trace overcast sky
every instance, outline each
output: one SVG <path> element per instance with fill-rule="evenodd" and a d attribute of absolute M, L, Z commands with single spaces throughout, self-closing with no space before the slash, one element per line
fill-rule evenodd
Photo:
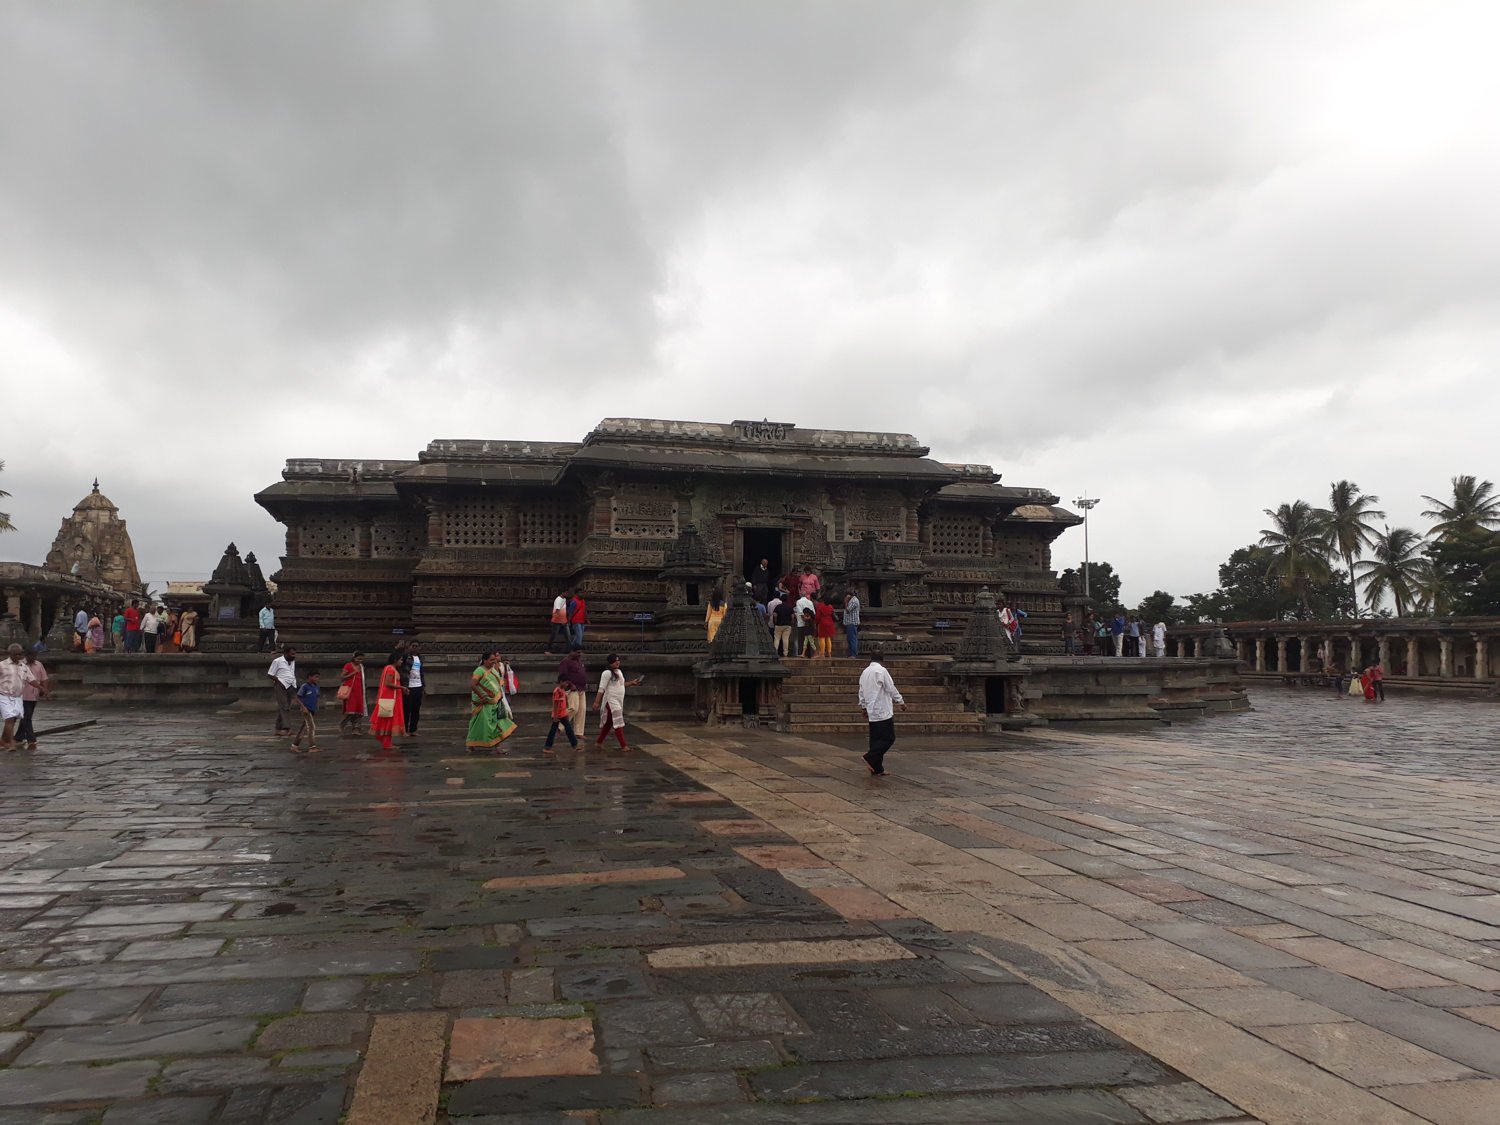
<path fill-rule="evenodd" d="M 17 532 L 0 539 L 0 557 L 40 562 L 62 518 L 97 476 L 128 522 L 147 581 L 206 577 L 229 539 L 273 561 L 282 532 L 250 499 L 294 456 L 411 457 L 434 436 L 577 440 L 603 416 L 787 420 L 800 425 L 914 432 L 942 459 L 992 462 L 1008 483 L 1097 496 L 1091 551 L 1123 573 L 1126 598 L 1212 589 L 1218 563 L 1267 524 L 1260 510 L 1353 478 L 1405 524 L 1459 472 L 1500 479 L 1494 460 L 1500 320 L 1499 4 L 1423 2 L 777 2 L 159 2 L 0 0 L 0 456 Z M 1083 555 L 1076 530 L 1056 546 L 1059 568 Z"/>

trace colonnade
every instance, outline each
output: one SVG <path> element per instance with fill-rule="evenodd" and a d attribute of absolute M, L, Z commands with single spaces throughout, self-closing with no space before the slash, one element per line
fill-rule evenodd
<path fill-rule="evenodd" d="M 1331 627 L 1328 623 L 1287 623 L 1280 629 L 1265 623 L 1225 626 L 1240 660 L 1255 671 L 1289 674 L 1313 674 L 1336 670 L 1343 672 L 1379 663 L 1390 676 L 1453 679 L 1488 679 L 1500 672 L 1491 664 L 1491 640 L 1500 636 L 1500 620 L 1484 619 L 1466 628 L 1460 618 L 1447 623 L 1414 622 L 1407 628 L 1380 622 L 1378 628 Z M 1205 637 L 1220 626 L 1180 626 L 1169 639 L 1169 652 L 1178 657 L 1201 656 Z"/>

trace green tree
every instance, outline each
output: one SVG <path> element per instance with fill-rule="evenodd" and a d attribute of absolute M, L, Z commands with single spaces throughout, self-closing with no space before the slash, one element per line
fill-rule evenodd
<path fill-rule="evenodd" d="M 1342 557 L 1347 573 L 1355 574 L 1355 560 L 1374 542 L 1376 535 L 1373 520 L 1385 518 L 1385 513 L 1374 506 L 1379 503 L 1379 496 L 1362 495 L 1357 484 L 1347 480 L 1339 480 L 1330 485 L 1329 507 L 1317 510 L 1317 517 L 1325 526 L 1327 546 L 1330 552 Z M 1358 601 L 1356 596 L 1351 602 L 1350 608 L 1353 616 L 1358 617 Z"/>
<path fill-rule="evenodd" d="M 1093 599 L 1100 611 L 1113 611 L 1123 608 L 1119 600 L 1121 580 L 1115 573 L 1111 564 L 1104 562 L 1090 561 L 1088 565 L 1088 586 L 1089 596 Z M 1069 568 L 1062 572 L 1062 579 L 1067 579 L 1070 575 L 1076 582 L 1076 587 L 1080 593 L 1084 590 L 1082 568 Z"/>
<path fill-rule="evenodd" d="M 1392 528 L 1386 525 L 1384 531 L 1374 534 L 1372 545 L 1372 559 L 1354 562 L 1356 581 L 1363 580 L 1365 587 L 1365 600 L 1372 613 L 1377 612 L 1385 595 L 1389 593 L 1394 603 L 1397 616 L 1405 616 L 1417 603 L 1424 574 L 1430 567 L 1430 562 L 1421 555 L 1422 536 L 1414 530 L 1402 527 Z"/>
<path fill-rule="evenodd" d="M 1441 540 L 1493 530 L 1500 526 L 1500 495 L 1495 494 L 1495 487 L 1491 481 L 1479 481 L 1472 474 L 1451 477 L 1452 499 L 1446 502 L 1424 494 L 1421 498 L 1433 506 L 1421 513 L 1424 518 L 1436 521 L 1429 533 L 1436 539 Z"/>
<path fill-rule="evenodd" d="M 1480 529 L 1453 533 L 1430 543 L 1426 550 L 1428 565 L 1422 572 L 1417 592 L 1417 603 L 1423 613 L 1439 616 L 1449 613 L 1486 616 L 1500 614 L 1500 533 Z"/>
<path fill-rule="evenodd" d="M 0 532 L 11 531 L 16 530 L 8 513 L 0 512 Z M 0 499 L 8 498 L 11 494 L 4 490 L 0 490 Z M 0 471 L 4 471 L 5 462 L 0 459 Z"/>
<path fill-rule="evenodd" d="M 1180 620 L 1180 610 L 1173 595 L 1161 590 L 1156 590 L 1138 605 L 1136 612 L 1143 622 L 1153 624 L 1158 621 L 1162 621 L 1171 626 Z"/>
<path fill-rule="evenodd" d="M 1313 617 L 1310 592 L 1313 583 L 1326 583 L 1330 577 L 1328 538 L 1325 521 L 1319 511 L 1305 501 L 1299 500 L 1289 504 L 1283 503 L 1276 509 L 1264 509 L 1265 514 L 1271 518 L 1273 527 L 1262 530 L 1259 545 L 1272 551 L 1266 572 L 1276 576 L 1283 586 L 1295 594 L 1306 617 Z"/>
<path fill-rule="evenodd" d="M 1324 582 L 1309 582 L 1305 589 L 1307 608 L 1303 606 L 1302 597 L 1284 584 L 1276 571 L 1274 550 L 1255 544 L 1236 549 L 1219 569 L 1219 587 L 1213 593 L 1188 595 L 1185 599 L 1184 617 L 1202 621 L 1240 621 L 1285 620 L 1307 615 L 1329 618 L 1346 615 L 1353 586 L 1342 571 L 1330 569 Z"/>

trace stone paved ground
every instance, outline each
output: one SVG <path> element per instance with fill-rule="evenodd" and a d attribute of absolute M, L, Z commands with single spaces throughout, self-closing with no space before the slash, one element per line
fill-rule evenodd
<path fill-rule="evenodd" d="M 1406 697 L 1377 707 L 1318 691 L 1258 691 L 1256 712 L 1146 734 L 1034 732 L 995 743 L 1011 753 L 955 752 L 908 738 L 886 762 L 896 777 L 875 783 L 860 772 L 853 747 L 778 739 L 711 739 L 679 730 L 655 753 L 859 880 L 864 887 L 992 956 L 1024 979 L 1214 1092 L 1270 1122 L 1432 1122 L 1492 1124 L 1500 1119 L 1500 768 L 1495 758 L 1497 703 Z M 1154 1090 L 1132 1100 L 1150 1113 Z"/>
<path fill-rule="evenodd" d="M 1266 692 L 1255 713 L 1145 734 L 1037 731 L 984 743 L 898 742 L 888 780 L 870 780 L 849 747 L 768 734 L 660 726 L 643 733 L 643 755 L 542 758 L 529 728 L 503 760 L 454 755 L 458 726 L 434 723 L 417 754 L 371 756 L 369 744 L 327 741 L 324 755 L 297 760 L 264 736 L 265 721 L 158 709 L 103 713 L 104 723 L 0 763 L 0 1124 L 246 1122 L 508 1125 L 1088 1122 L 1498 1122 L 1500 1113 L 1500 771 L 1492 761 L 1494 703 L 1396 699 L 1382 709 L 1313 692 Z M 54 705 L 44 726 L 73 716 Z"/>
<path fill-rule="evenodd" d="M 942 905 L 970 895 L 947 886 L 949 851 L 994 878 L 993 899 L 1018 876 L 928 834 L 936 790 L 877 791 L 851 773 L 847 753 L 820 744 L 766 739 L 765 766 L 685 727 L 642 732 L 647 754 L 541 758 L 535 729 L 515 738 L 509 758 L 465 758 L 457 723 L 431 723 L 418 752 L 380 756 L 371 745 L 325 737 L 323 755 L 295 758 L 264 733 L 269 720 L 142 708 L 98 713 L 103 722 L 0 762 L 0 1125 L 194 1125 L 200 1123 L 579 1125 L 1038 1123 L 1246 1121 L 1246 1114 L 1053 997 L 1052 981 L 1028 982 L 999 962 L 1016 959 L 1012 944 L 942 931 Z M 1008 799 L 1005 783 L 953 780 L 986 811 Z M 931 755 L 963 771 L 1010 758 Z M 871 864 L 907 838 L 922 845 L 878 870 Z M 42 727 L 83 715 L 60 705 L 43 708 Z M 710 787 L 742 790 L 756 808 L 739 806 Z"/>

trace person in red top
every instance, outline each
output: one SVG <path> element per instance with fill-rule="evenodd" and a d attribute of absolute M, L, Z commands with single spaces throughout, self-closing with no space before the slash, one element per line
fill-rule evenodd
<path fill-rule="evenodd" d="M 587 605 L 582 588 L 576 588 L 568 604 L 568 618 L 570 637 L 572 647 L 581 650 L 583 646 L 585 628 L 588 622 Z"/>
<path fill-rule="evenodd" d="M 560 726 L 568 738 L 572 749 L 577 752 L 579 745 L 571 720 L 569 700 L 570 682 L 567 676 L 560 675 L 552 693 L 551 726 L 543 749 L 544 753 L 551 754 L 557 730 Z"/>
<path fill-rule="evenodd" d="M 1370 667 L 1370 675 L 1377 702 L 1385 702 L 1384 679 L 1383 667 L 1379 662 Z"/>
<path fill-rule="evenodd" d="M 833 640 L 836 630 L 833 607 L 827 600 L 819 599 L 815 605 L 815 628 L 817 657 L 831 658 L 833 654 Z"/>
<path fill-rule="evenodd" d="M 124 638 L 125 642 L 125 651 L 130 654 L 139 651 L 141 640 L 141 614 L 133 602 L 124 610 L 125 626 Z"/>

